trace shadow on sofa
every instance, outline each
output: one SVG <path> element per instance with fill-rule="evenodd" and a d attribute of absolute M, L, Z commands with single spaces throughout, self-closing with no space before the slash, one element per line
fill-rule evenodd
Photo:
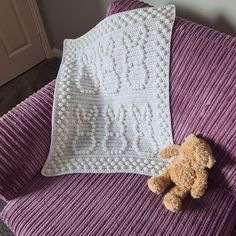
<path fill-rule="evenodd" d="M 191 21 L 199 23 L 203 25 L 207 25 L 209 27 L 214 28 L 214 29 L 225 33 L 234 36 L 236 36 L 236 28 L 229 22 L 225 16 L 221 14 L 216 17 L 216 18 L 211 20 L 200 14 L 192 10 L 188 9 L 186 9 L 183 5 L 179 4 L 176 4 L 177 14 L 177 16 L 187 19 Z"/>

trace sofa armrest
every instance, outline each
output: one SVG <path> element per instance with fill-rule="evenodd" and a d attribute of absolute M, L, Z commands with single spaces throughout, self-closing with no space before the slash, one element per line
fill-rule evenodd
<path fill-rule="evenodd" d="M 49 150 L 51 131 L 51 118 L 55 81 L 53 81 L 22 102 L 6 114 L 0 118 L 0 194 L 1 198 L 7 201 L 14 198 L 21 189 L 31 181 L 34 176 L 40 171 L 46 159 Z"/>

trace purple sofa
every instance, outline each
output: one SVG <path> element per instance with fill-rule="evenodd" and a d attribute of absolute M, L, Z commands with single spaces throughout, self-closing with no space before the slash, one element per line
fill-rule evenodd
<path fill-rule="evenodd" d="M 235 38 L 180 18 L 176 18 L 172 38 L 170 76 L 171 109 L 174 140 L 177 144 L 191 132 L 199 134 L 211 144 L 217 162 L 210 174 L 209 187 L 202 199 L 194 200 L 190 197 L 186 199 L 182 211 L 178 213 L 172 213 L 164 209 L 160 198 L 148 190 L 146 183 L 148 177 L 134 174 L 75 174 L 49 178 L 41 176 L 40 171 L 47 157 L 50 141 L 52 104 L 55 81 L 50 83 L 14 108 L 0 119 L 0 197 L 8 203 L 0 214 L 1 218 L 12 231 L 18 236 L 41 236 L 134 235 L 148 236 L 157 235 L 217 235 L 222 236 L 233 235 L 234 228 L 236 223 L 236 42 Z M 112 1 L 108 9 L 108 15 L 123 11 L 149 5 L 135 0 Z"/>

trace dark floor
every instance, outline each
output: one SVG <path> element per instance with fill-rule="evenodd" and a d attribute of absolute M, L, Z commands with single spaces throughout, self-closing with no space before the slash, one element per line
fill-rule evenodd
<path fill-rule="evenodd" d="M 60 63 L 60 59 L 54 58 L 52 59 L 43 61 L 43 62 L 37 65 L 21 75 L 0 87 L 0 116 L 6 113 L 10 110 L 20 102 L 31 95 L 49 82 L 56 78 L 56 77 Z M 13 236 L 13 234 L 0 220 L 0 236 Z M 0 211 L 4 208 L 5 203 L 0 199 Z"/>
<path fill-rule="evenodd" d="M 14 234 L 6 227 L 4 223 L 2 223 L 1 219 L 0 222 L 0 235 L 3 236 L 14 236 Z M 0 202 L 0 210 L 4 208 L 5 204 L 1 199 Z"/>
<path fill-rule="evenodd" d="M 0 87 L 0 116 L 1 116 L 13 108 L 18 103 L 26 98 L 31 95 L 56 77 L 60 63 L 60 59 L 54 58 L 52 59 L 43 61 L 43 62 L 37 65 L 21 75 Z"/>

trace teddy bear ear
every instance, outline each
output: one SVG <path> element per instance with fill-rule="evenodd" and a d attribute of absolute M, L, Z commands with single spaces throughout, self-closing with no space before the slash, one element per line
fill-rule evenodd
<path fill-rule="evenodd" d="M 210 169 L 211 168 L 212 168 L 215 162 L 215 160 L 214 158 L 209 144 L 202 140 L 200 144 L 195 146 L 195 155 L 198 160 L 199 160 L 198 163 L 199 164 L 201 165 L 201 168 L 206 168 L 206 167 Z"/>
<path fill-rule="evenodd" d="M 187 140 L 194 139 L 198 139 L 198 137 L 194 134 L 190 133 L 192 134 L 190 134 L 184 139 Z"/>
<path fill-rule="evenodd" d="M 205 158 L 207 158 L 206 167 L 210 169 L 210 167 L 211 169 L 216 161 L 214 157 L 210 146 L 205 140 L 201 140 L 202 141 L 200 141 L 202 145 L 203 143 L 204 152 L 202 153 L 205 153 Z"/>

